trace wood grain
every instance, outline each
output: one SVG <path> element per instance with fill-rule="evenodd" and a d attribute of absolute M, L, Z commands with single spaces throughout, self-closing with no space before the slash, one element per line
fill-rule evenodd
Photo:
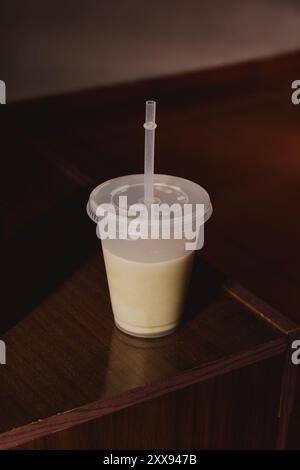
<path fill-rule="evenodd" d="M 127 337 L 114 328 L 102 258 L 98 252 L 88 260 L 24 319 L 3 336 L 7 346 L 8 364 L 1 371 L 1 381 L 5 394 L 2 401 L 0 431 L 0 447 L 5 448 L 115 411 L 119 409 L 221 374 L 284 352 L 286 348 L 285 336 L 227 293 L 218 282 L 220 277 L 199 259 L 195 266 L 184 321 L 180 329 L 171 336 L 151 341 Z M 200 286 L 199 279 L 206 279 Z"/>
<path fill-rule="evenodd" d="M 275 447 L 278 422 L 276 415 L 282 364 L 282 355 L 232 372 L 157 398 L 89 422 L 66 431 L 50 435 L 19 447 L 19 449 L 117 449 L 262 449 L 271 449 Z"/>
<path fill-rule="evenodd" d="M 300 112 L 290 101 L 290 85 L 298 71 L 300 54 L 286 57 L 156 80 L 1 107 L 3 174 L 1 205 L 4 240 L 3 264 L 6 274 L 0 331 L 7 344 L 8 364 L 1 368 L 0 448 L 12 447 L 55 432 L 68 433 L 66 429 L 90 420 L 104 420 L 111 432 L 115 421 L 122 430 L 124 418 L 140 423 L 141 409 L 148 416 L 172 395 L 168 420 L 173 424 L 175 404 L 186 396 L 203 387 L 207 412 L 199 442 L 202 447 L 220 446 L 248 446 L 284 446 L 287 434 L 294 435 L 288 425 L 296 379 L 285 363 L 291 336 L 299 324 L 299 251 L 300 225 L 297 219 L 300 174 L 299 155 L 299 134 Z M 214 207 L 213 219 L 207 224 L 205 247 L 196 265 L 183 324 L 179 331 L 170 337 L 150 342 L 128 338 L 114 329 L 102 257 L 94 227 L 85 214 L 86 199 L 93 186 L 114 176 L 142 171 L 144 102 L 148 97 L 158 99 L 158 119 L 156 172 L 177 174 L 198 182 L 209 190 Z M 258 389 L 265 390 L 264 363 L 274 361 L 281 364 L 272 380 L 278 389 L 276 413 L 264 414 L 265 401 L 254 401 L 251 418 L 240 402 L 236 412 L 244 417 L 253 433 L 252 420 L 268 434 L 259 441 L 245 431 L 243 435 L 232 433 L 217 440 L 204 426 L 209 426 L 214 402 L 209 402 L 210 387 L 221 389 L 222 377 L 239 377 L 233 382 L 228 378 L 228 393 L 236 394 L 240 384 L 246 384 L 242 368 L 257 367 Z M 231 409 L 222 425 L 235 426 L 235 415 Z M 298 417 L 298 391 L 291 426 L 295 428 Z M 129 437 L 123 444 L 138 443 L 138 438 Z M 148 443 L 158 444 L 153 436 L 145 438 Z M 226 405 L 218 391 L 218 406 Z M 82 424 L 83 435 L 90 424 Z M 197 446 L 193 440 L 186 445 Z"/>

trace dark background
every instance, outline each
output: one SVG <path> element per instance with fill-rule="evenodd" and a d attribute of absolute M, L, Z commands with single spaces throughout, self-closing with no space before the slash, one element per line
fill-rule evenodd
<path fill-rule="evenodd" d="M 7 81 L 7 101 L 15 100 L 142 78 L 159 76 L 263 57 L 294 50 L 300 47 L 300 2 L 296 0 L 213 0 L 207 1 L 183 0 L 112 0 L 108 1 L 96 0 L 6 0 L 1 2 L 0 23 L 0 43 L 1 52 L 0 79 Z"/>

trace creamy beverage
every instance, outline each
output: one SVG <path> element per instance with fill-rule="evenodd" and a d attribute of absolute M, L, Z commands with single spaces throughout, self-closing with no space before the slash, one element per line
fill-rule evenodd
<path fill-rule="evenodd" d="M 151 337 L 163 336 L 172 332 L 178 325 L 182 315 L 194 257 L 194 251 L 202 248 L 204 240 L 204 223 L 211 217 L 212 207 L 208 193 L 196 183 L 181 177 L 154 173 L 154 149 L 156 122 L 156 102 L 149 99 L 146 103 L 145 122 L 143 126 L 145 130 L 144 174 L 123 175 L 101 183 L 91 192 L 87 206 L 87 214 L 97 225 L 96 234 L 101 240 L 115 324 L 122 331 L 134 336 Z"/>
<path fill-rule="evenodd" d="M 174 259 L 157 262 L 139 262 L 129 260 L 114 254 L 103 247 L 103 251 L 108 281 L 111 300 L 116 325 L 122 330 L 138 336 L 161 336 L 172 331 L 178 324 L 181 316 L 194 256 L 194 252 L 187 251 L 183 256 Z"/>
<path fill-rule="evenodd" d="M 122 331 L 134 336 L 151 337 L 163 336 L 169 334 L 179 325 L 182 315 L 195 252 L 193 248 L 187 249 L 186 244 L 187 240 L 184 233 L 182 238 L 171 237 L 167 239 L 163 239 L 160 233 L 158 239 L 146 238 L 132 239 L 130 228 L 132 220 L 128 222 L 128 233 L 123 226 L 125 212 L 122 206 L 118 206 L 121 196 L 126 196 L 129 202 L 127 207 L 142 200 L 144 191 L 142 174 L 124 176 L 107 181 L 94 189 L 90 196 L 87 208 L 88 214 L 97 224 L 97 234 L 101 240 L 115 325 Z M 154 199 L 160 204 L 170 205 L 176 200 L 182 205 L 190 203 L 195 204 L 201 202 L 204 206 L 204 213 L 203 224 L 211 216 L 212 208 L 208 194 L 203 188 L 189 180 L 169 175 L 162 175 L 154 174 Z M 100 238 L 99 233 L 99 219 L 97 213 L 97 209 L 102 203 L 106 204 L 106 210 L 111 214 L 118 210 L 111 220 L 116 220 L 120 231 L 118 236 Z M 164 220 L 168 220 L 174 227 L 176 218 L 168 215 Z M 150 230 L 157 221 L 161 219 L 150 220 Z M 147 219 L 140 216 L 140 221 Z M 104 224 L 106 231 L 109 225 Z M 107 206 L 108 201 L 112 203 Z"/>

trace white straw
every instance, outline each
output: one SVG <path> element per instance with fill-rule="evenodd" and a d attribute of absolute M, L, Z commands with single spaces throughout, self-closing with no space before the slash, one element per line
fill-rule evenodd
<path fill-rule="evenodd" d="M 145 129 L 145 145 L 144 168 L 144 195 L 145 203 L 152 203 L 154 199 L 153 194 L 153 186 L 154 164 L 154 151 L 155 129 L 157 126 L 155 122 L 156 108 L 156 101 L 146 101 L 146 115 L 144 127 Z"/>

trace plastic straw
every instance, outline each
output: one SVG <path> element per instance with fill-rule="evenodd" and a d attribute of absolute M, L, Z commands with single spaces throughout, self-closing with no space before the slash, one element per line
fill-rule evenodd
<path fill-rule="evenodd" d="M 145 129 L 145 144 L 144 167 L 144 197 L 145 203 L 152 203 L 154 199 L 153 192 L 153 186 L 154 164 L 154 152 L 155 130 L 157 126 L 155 122 L 156 108 L 156 102 L 151 100 L 146 102 L 146 114 L 144 127 Z"/>

